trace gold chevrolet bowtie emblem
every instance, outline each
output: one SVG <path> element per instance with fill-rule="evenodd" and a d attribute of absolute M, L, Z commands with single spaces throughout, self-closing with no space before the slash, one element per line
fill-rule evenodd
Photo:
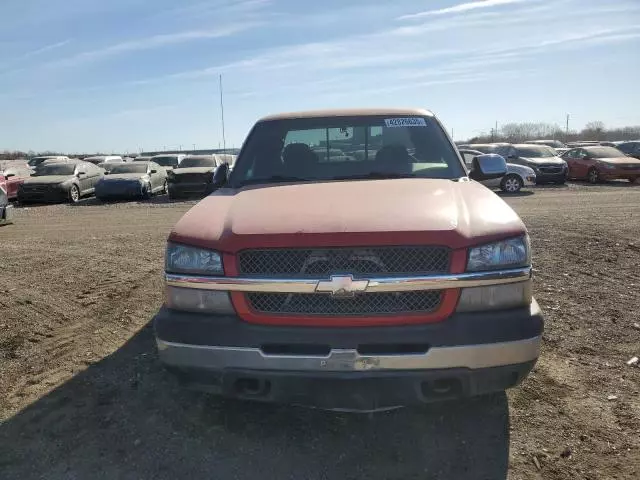
<path fill-rule="evenodd" d="M 353 296 L 357 293 L 365 292 L 368 286 L 369 282 L 368 280 L 354 280 L 352 276 L 348 275 L 349 276 L 331 276 L 331 279 L 327 281 L 319 281 L 316 287 L 315 291 L 319 293 L 329 293 L 335 296 L 349 297 Z"/>

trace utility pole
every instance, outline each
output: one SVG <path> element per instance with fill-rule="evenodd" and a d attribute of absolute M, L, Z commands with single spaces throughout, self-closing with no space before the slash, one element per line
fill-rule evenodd
<path fill-rule="evenodd" d="M 495 126 L 495 136 L 497 139 L 498 135 L 498 122 L 496 119 Z"/>
<path fill-rule="evenodd" d="M 197 150 L 196 149 L 196 144 L 194 144 L 196 143 L 192 144 L 193 148 L 193 151 Z"/>
<path fill-rule="evenodd" d="M 226 154 L 226 145 L 225 128 L 224 113 L 223 94 L 222 75 L 221 73 L 219 77 L 220 95 L 221 118 L 222 124 L 222 128 L 223 146 L 223 150 Z"/>
<path fill-rule="evenodd" d="M 570 116 L 568 113 L 566 116 L 566 133 L 567 137 L 569 133 L 569 122 Z"/>

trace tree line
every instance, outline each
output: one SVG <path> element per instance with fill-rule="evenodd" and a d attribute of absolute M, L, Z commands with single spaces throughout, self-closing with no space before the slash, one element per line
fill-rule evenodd
<path fill-rule="evenodd" d="M 581 131 L 563 129 L 560 125 L 539 122 L 509 123 L 504 125 L 497 130 L 493 129 L 489 132 L 485 132 L 468 140 L 468 143 L 487 143 L 496 142 L 519 143 L 530 140 L 543 139 L 551 139 L 558 140 L 564 143 L 581 140 L 588 141 L 617 141 L 640 140 L 640 126 L 632 126 L 607 129 L 602 121 L 593 121 L 586 124 Z"/>

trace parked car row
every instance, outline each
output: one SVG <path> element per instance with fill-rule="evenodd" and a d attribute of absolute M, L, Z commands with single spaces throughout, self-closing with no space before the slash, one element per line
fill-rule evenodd
<path fill-rule="evenodd" d="M 22 203 L 54 203 L 65 202 L 76 203 L 83 197 L 93 195 L 102 200 L 133 198 L 148 198 L 152 195 L 170 193 L 171 198 L 182 198 L 195 195 L 203 196 L 213 191 L 212 183 L 214 169 L 223 164 L 234 164 L 235 155 L 160 155 L 130 159 L 117 156 L 95 156 L 80 160 L 62 156 L 43 156 L 35 157 L 26 162 L 14 162 L 0 169 L 4 194 L 8 201 L 18 201 Z"/>
<path fill-rule="evenodd" d="M 640 179 L 640 141 L 616 142 L 572 142 L 569 147 L 560 147 L 561 143 L 556 140 L 538 140 L 520 144 L 500 143 L 459 145 L 458 149 L 465 159 L 467 165 L 478 154 L 498 154 L 505 158 L 509 168 L 508 175 L 501 179 L 492 181 L 487 186 L 500 188 L 513 194 L 527 184 L 526 171 L 516 172 L 514 166 L 528 167 L 534 171 L 536 184 L 543 184 L 547 183 L 562 184 L 568 179 L 580 179 L 595 183 L 602 181 L 624 179 L 634 182 Z"/>

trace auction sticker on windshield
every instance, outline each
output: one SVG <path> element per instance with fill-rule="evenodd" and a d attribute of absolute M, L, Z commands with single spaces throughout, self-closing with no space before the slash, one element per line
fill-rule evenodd
<path fill-rule="evenodd" d="M 386 128 L 387 127 L 391 128 L 396 127 L 427 127 L 426 122 L 424 118 L 418 117 L 410 117 L 406 118 L 397 118 L 385 119 Z"/>

